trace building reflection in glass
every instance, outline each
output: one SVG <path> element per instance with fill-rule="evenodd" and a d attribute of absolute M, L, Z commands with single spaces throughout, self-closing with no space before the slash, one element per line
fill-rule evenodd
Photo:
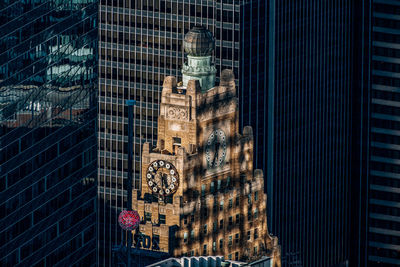
<path fill-rule="evenodd" d="M 2 0 L 0 4 L 0 166 L 0 222 L 3 226 L 0 232 L 0 265 L 5 266 L 23 265 L 38 266 L 96 264 L 96 182 L 97 148 L 95 130 L 97 111 L 96 95 L 97 79 L 97 0 L 28 0 L 22 1 Z"/>

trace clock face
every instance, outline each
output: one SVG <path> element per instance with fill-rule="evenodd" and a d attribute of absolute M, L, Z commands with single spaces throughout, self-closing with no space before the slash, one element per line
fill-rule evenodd
<path fill-rule="evenodd" d="M 220 129 L 215 129 L 217 130 L 212 131 L 207 140 L 207 142 L 205 148 L 205 155 L 207 163 L 207 167 L 210 168 L 214 168 L 222 166 L 224 162 L 226 156 L 227 144 L 226 136 L 224 131 Z"/>
<path fill-rule="evenodd" d="M 162 160 L 157 160 L 148 165 L 146 176 L 147 183 L 152 192 L 163 196 L 167 196 L 175 193 L 178 188 L 179 184 L 179 175 L 175 167 L 172 163 Z"/>

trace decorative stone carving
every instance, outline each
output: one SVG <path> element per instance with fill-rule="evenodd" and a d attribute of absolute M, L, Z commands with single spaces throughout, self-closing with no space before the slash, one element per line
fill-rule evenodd
<path fill-rule="evenodd" d="M 188 118 L 188 111 L 184 108 L 174 106 L 170 106 L 169 108 L 168 106 L 166 118 L 171 119 L 183 120 L 187 120 Z"/>

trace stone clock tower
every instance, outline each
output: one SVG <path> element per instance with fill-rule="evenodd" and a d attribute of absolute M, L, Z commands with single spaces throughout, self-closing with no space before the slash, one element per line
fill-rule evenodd
<path fill-rule="evenodd" d="M 169 76 L 164 79 L 158 123 L 158 139 L 156 147 L 150 147 L 148 143 L 143 144 L 141 190 L 133 192 L 133 209 L 137 209 L 143 220 L 138 230 L 152 242 L 148 249 L 168 252 L 175 256 L 222 255 L 227 259 L 246 261 L 254 260 L 263 256 L 273 257 L 274 266 L 280 266 L 280 253 L 277 238 L 269 235 L 267 227 L 266 210 L 266 196 L 264 192 L 264 178 L 261 170 L 253 170 L 253 135 L 251 127 L 245 127 L 241 135 L 238 129 L 238 103 L 233 72 L 227 69 L 222 72 L 219 86 L 215 86 L 215 68 L 211 62 L 211 56 L 214 45 L 214 39 L 209 31 L 197 26 L 185 36 L 184 46 L 188 56 L 188 63 L 183 66 L 183 82 L 178 85 L 175 77 Z"/>

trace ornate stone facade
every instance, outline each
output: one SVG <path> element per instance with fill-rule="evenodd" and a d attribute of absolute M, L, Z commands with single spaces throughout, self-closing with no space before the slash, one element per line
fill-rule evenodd
<path fill-rule="evenodd" d="M 233 73 L 229 70 L 223 70 L 220 85 L 203 92 L 199 80 L 189 80 L 186 86 L 178 87 L 175 77 L 169 76 L 164 79 L 158 124 L 158 138 L 157 147 L 153 148 L 146 142 L 143 147 L 142 160 L 142 179 L 141 190 L 133 193 L 133 209 L 137 209 L 143 220 L 139 230 L 157 243 L 149 248 L 171 253 L 174 256 L 223 255 L 228 259 L 250 261 L 265 255 L 272 256 L 275 266 L 280 266 L 280 251 L 277 238 L 269 235 L 267 227 L 266 210 L 266 195 L 264 191 L 264 178 L 261 170 L 253 170 L 253 133 L 251 127 L 244 127 L 243 134 L 239 134 L 238 113 L 238 105 Z"/>

